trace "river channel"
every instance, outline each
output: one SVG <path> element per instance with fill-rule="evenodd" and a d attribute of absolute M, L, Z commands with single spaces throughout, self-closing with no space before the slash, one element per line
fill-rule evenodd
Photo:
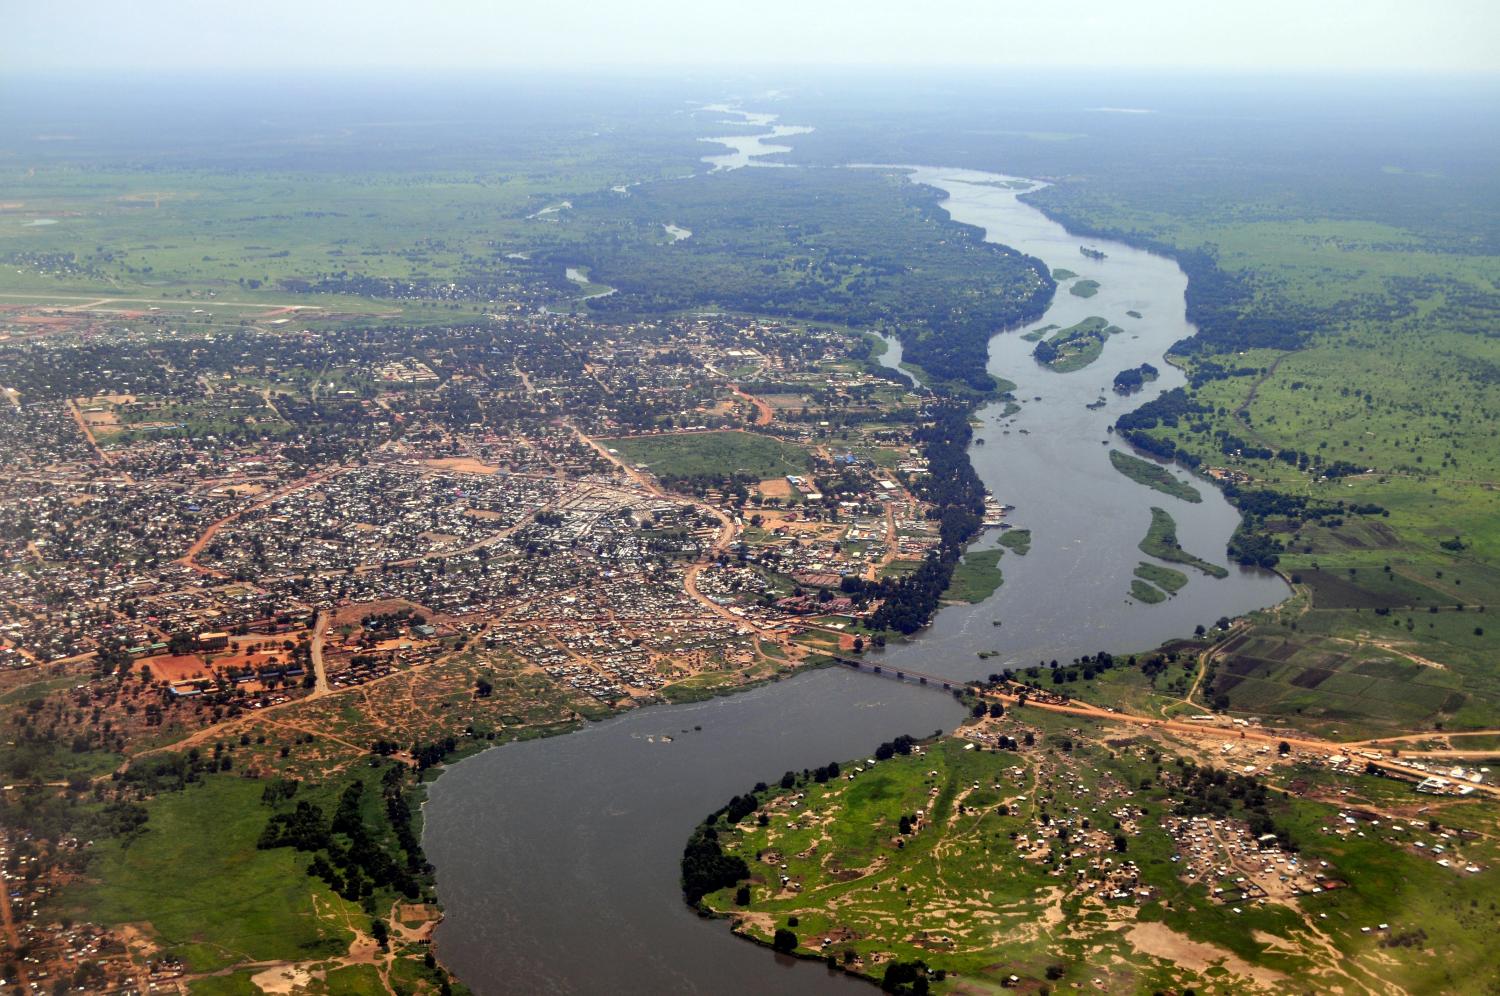
<path fill-rule="evenodd" d="M 821 670 L 734 696 L 697 704 L 644 709 L 563 737 L 507 745 L 456 764 L 430 787 L 424 842 L 447 914 L 436 937 L 443 962 L 478 993 L 829 993 L 873 990 L 813 963 L 796 963 L 734 937 L 722 921 L 701 921 L 683 905 L 678 888 L 678 858 L 694 823 L 732 796 L 784 772 L 863 755 L 900 732 L 922 735 L 954 726 L 963 713 L 946 693 L 844 670 Z M 1199 482 L 1204 501 L 1193 505 L 1126 480 L 1108 462 L 1109 427 L 1119 415 L 1183 380 L 1161 357 L 1173 342 L 1193 332 L 1183 313 L 1186 279 L 1175 262 L 1115 243 L 1078 240 L 1018 198 L 1018 190 L 996 174 L 911 167 L 911 180 L 943 190 L 951 216 L 984 229 L 987 237 L 1099 282 L 1099 293 L 1083 299 L 1062 286 L 1041 325 L 1067 326 L 1096 314 L 1125 329 L 1109 339 L 1099 360 L 1083 370 L 1060 375 L 1037 365 L 1019 329 L 992 340 L 989 369 L 1014 383 L 1021 410 L 1007 417 L 1003 403 L 982 410 L 971 457 L 983 481 L 1000 500 L 1015 507 L 1007 522 L 1033 531 L 1029 555 L 1004 554 L 1002 588 L 980 605 L 945 608 L 915 641 L 883 650 L 881 661 L 959 678 L 1101 650 L 1143 650 L 1217 620 L 1276 603 L 1287 591 L 1275 574 L 1232 567 L 1220 580 L 1186 569 L 1192 580 L 1179 594 L 1154 606 L 1127 597 L 1153 504 L 1172 512 L 1183 548 L 1220 565 L 1237 515 L 1216 490 Z M 1124 399 L 1109 390 L 1115 372 L 1146 361 L 1162 374 L 1141 393 Z M 1081 255 L 1080 243 L 1104 252 L 1103 260 Z"/>

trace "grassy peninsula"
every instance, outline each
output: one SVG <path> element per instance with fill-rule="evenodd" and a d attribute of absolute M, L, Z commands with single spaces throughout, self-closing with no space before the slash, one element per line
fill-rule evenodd
<path fill-rule="evenodd" d="M 948 587 L 943 594 L 945 599 L 972 604 L 982 602 L 996 591 L 1004 581 L 998 565 L 1004 550 L 1000 549 L 967 552 L 955 567 Z"/>
<path fill-rule="evenodd" d="M 1227 577 L 1229 572 L 1225 568 L 1208 562 L 1182 549 L 1177 540 L 1174 518 L 1162 508 L 1152 506 L 1152 521 L 1146 536 L 1139 545 L 1143 553 L 1161 560 L 1190 566 L 1212 577 L 1219 578 Z"/>

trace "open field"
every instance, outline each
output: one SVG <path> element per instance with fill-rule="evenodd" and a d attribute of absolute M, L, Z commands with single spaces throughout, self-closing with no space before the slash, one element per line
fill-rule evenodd
<path fill-rule="evenodd" d="M 1475 634 L 1474 617 L 1455 612 L 1381 616 L 1367 611 L 1315 609 L 1300 616 L 1295 630 L 1286 625 L 1257 625 L 1221 659 L 1204 686 L 1206 695 L 1224 696 L 1228 708 L 1237 713 L 1283 717 L 1315 730 L 1373 736 L 1395 731 L 1483 729 L 1495 725 L 1495 698 L 1500 692 L 1493 669 L 1488 666 L 1487 637 Z"/>
<path fill-rule="evenodd" d="M 289 849 L 258 851 L 255 844 L 271 811 L 261 804 L 262 783 L 227 776 L 205 780 L 152 803 L 149 827 L 139 838 L 106 844 L 90 877 L 93 882 L 70 889 L 63 902 L 78 914 L 116 922 L 149 923 L 165 954 L 181 959 L 195 972 L 207 972 L 242 961 L 303 961 L 343 954 L 352 935 L 336 928 L 337 921 L 359 910 L 305 874 L 306 858 Z M 331 809 L 327 799 L 314 792 L 307 794 Z M 212 822 L 199 818 L 204 811 L 216 814 Z"/>
<path fill-rule="evenodd" d="M 724 477 L 743 475 L 759 480 L 779 475 L 802 475 L 809 467 L 807 451 L 801 447 L 766 436 L 742 432 L 717 432 L 685 433 L 604 440 L 607 445 L 619 451 L 623 459 L 633 465 L 648 467 L 658 478 Z"/>

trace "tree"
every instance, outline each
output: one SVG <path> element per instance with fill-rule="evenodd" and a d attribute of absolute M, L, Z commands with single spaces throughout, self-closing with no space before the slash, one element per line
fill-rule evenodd
<path fill-rule="evenodd" d="M 682 885 L 685 898 L 688 903 L 696 905 L 707 893 L 736 884 L 749 877 L 749 868 L 742 858 L 724 854 L 712 827 L 700 826 L 687 843 L 682 860 Z"/>
<path fill-rule="evenodd" d="M 1287 755 L 1291 752 L 1291 747 L 1289 743 L 1285 741 L 1281 741 L 1278 746 L 1278 754 L 1283 757 Z"/>
<path fill-rule="evenodd" d="M 922 961 L 905 962 L 893 961 L 887 965 L 881 984 L 882 990 L 895 996 L 925 996 L 929 991 L 927 966 Z"/>
<path fill-rule="evenodd" d="M 795 950 L 799 943 L 796 934 L 788 928 L 778 928 L 775 932 L 773 940 L 773 949 L 782 953 L 789 953 Z"/>

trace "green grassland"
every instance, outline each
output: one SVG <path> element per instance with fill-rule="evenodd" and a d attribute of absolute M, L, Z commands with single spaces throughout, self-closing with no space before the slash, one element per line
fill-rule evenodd
<path fill-rule="evenodd" d="M 1069 290 L 1070 294 L 1083 298 L 1088 298 L 1096 295 L 1101 285 L 1098 281 L 1087 279 L 1079 280 L 1069 286 Z"/>
<path fill-rule="evenodd" d="M 264 784 L 227 775 L 208 779 L 152 801 L 147 829 L 138 838 L 102 843 L 89 872 L 89 882 L 70 888 L 61 901 L 85 918 L 105 923 L 148 923 L 166 952 L 182 959 L 192 971 L 212 971 L 241 961 L 306 960 L 343 954 L 352 936 L 318 915 L 319 908 L 341 916 L 359 916 L 359 906 L 341 900 L 318 880 L 304 873 L 308 858 L 292 849 L 258 850 L 255 845 L 272 811 L 260 803 Z M 331 811 L 333 793 L 308 793 Z"/>
<path fill-rule="evenodd" d="M 1055 281 L 1062 282 L 1074 279 L 1079 275 L 1075 272 L 1061 267 L 1053 267 L 1052 274 Z"/>
<path fill-rule="evenodd" d="M 499 287 L 539 279 L 568 292 L 561 273 L 507 255 L 528 248 L 536 222 L 526 220 L 531 207 L 558 187 L 517 177 L 497 178 L 469 174 L 340 176 L 192 171 L 111 172 L 60 170 L 40 171 L 11 190 L 32 210 L 62 216 L 58 225 L 29 229 L 10 216 L 0 215 L 0 247 L 21 265 L 0 267 L 0 295 L 40 295 L 66 301 L 69 295 L 93 294 L 159 304 L 190 301 L 232 325 L 251 308 L 294 302 L 371 315 L 396 309 L 433 317 L 474 315 L 477 302 L 403 300 L 398 290 L 371 293 L 346 282 L 343 294 L 303 293 L 304 283 L 335 274 L 395 283 L 443 282 L 467 279 Z M 28 259 L 70 258 L 68 266 L 28 263 Z"/>
<path fill-rule="evenodd" d="M 365 317 L 392 313 L 433 321 L 478 317 L 498 290 L 539 286 L 572 297 L 560 260 L 527 259 L 533 249 L 553 242 L 560 212 L 538 214 L 583 192 L 687 175 L 698 165 L 702 124 L 674 99 L 616 102 L 601 94 L 583 105 L 554 100 L 545 108 L 504 88 L 450 119 L 409 124 L 395 107 L 416 98 L 414 92 L 360 95 L 384 103 L 384 110 L 336 111 L 331 102 L 315 120 L 275 103 L 279 96 L 266 91 L 253 109 L 228 93 L 211 114 L 189 113 L 195 127 L 184 130 L 165 108 L 201 94 L 156 95 L 150 126 L 113 130 L 111 99 L 132 100 L 125 87 L 117 95 L 65 112 L 88 139 L 39 145 L 11 131 L 7 154 L 24 154 L 28 167 L 7 180 L 0 236 L 0 301 L 76 303 L 105 295 L 146 306 L 189 302 L 214 313 L 213 322 L 231 326 L 271 304 L 298 303 Z M 248 128 L 231 105 L 258 123 Z M 328 281 L 314 294 L 306 286 Z"/>
<path fill-rule="evenodd" d="M 1371 611 L 1313 608 L 1296 618 L 1258 624 L 1214 664 L 1203 685 L 1206 700 L 1222 694 L 1231 712 L 1279 718 L 1325 734 L 1377 736 L 1401 731 L 1482 729 L 1493 726 L 1500 683 L 1490 662 L 1488 636 L 1475 634 L 1477 614 L 1426 610 L 1378 615 Z"/>
<path fill-rule="evenodd" d="M 886 959 L 925 962 L 937 991 L 986 991 L 1013 973 L 1032 986 L 1096 983 L 1109 992 L 1198 987 L 1240 991 L 1255 968 L 1307 980 L 1326 968 L 1326 946 L 1338 950 L 1340 976 L 1380 988 L 1480 992 L 1495 982 L 1486 927 L 1500 898 L 1493 876 L 1444 869 L 1405 842 L 1430 833 L 1333 837 L 1322 829 L 1340 821 L 1334 806 L 1270 793 L 1267 813 L 1300 847 L 1302 861 L 1325 861 L 1348 887 L 1280 902 L 1234 904 L 1213 901 L 1203 885 L 1183 882 L 1161 819 L 1182 804 L 1153 748 L 1129 737 L 1111 740 L 1092 723 L 1025 710 L 993 727 L 1019 739 L 1029 730 L 1038 744 L 1015 751 L 966 750 L 963 739 L 944 738 L 911 755 L 877 762 L 851 761 L 826 784 L 803 775 L 755 796 L 756 816 L 714 824 L 722 847 L 749 867 L 748 904 L 737 902 L 734 886 L 705 896 L 707 907 L 734 920 L 738 931 L 769 943 L 776 928 L 793 932 L 798 951 L 880 980 Z M 1101 872 L 1080 847 L 1088 837 L 1083 818 L 1105 836 L 1098 857 L 1133 861 L 1152 896 L 1136 905 L 1086 897 Z M 1181 941 L 1204 945 L 1232 967 L 1199 971 L 1147 953 L 1128 941 L 1131 922 L 1159 924 Z M 1070 817 L 1073 842 L 1029 857 L 1016 850 L 1017 834 L 1037 835 L 1042 812 Z M 1360 928 L 1384 922 L 1400 933 L 1427 931 L 1413 947 L 1385 946 Z M 1466 859 L 1488 862 L 1496 856 L 1492 840 L 1466 842 Z M 1121 832 L 1117 814 L 1137 813 L 1135 829 L 1124 829 L 1124 852 L 1110 848 L 1108 835 Z M 920 813 L 915 829 L 905 834 L 897 824 Z M 1339 784 L 1359 786 L 1377 779 L 1345 778 Z"/>
<path fill-rule="evenodd" d="M 1206 561 L 1183 550 L 1176 539 L 1175 520 L 1165 510 L 1153 506 L 1151 510 L 1152 520 L 1146 536 L 1139 545 L 1142 552 L 1158 559 L 1190 566 L 1212 577 L 1218 578 L 1227 577 L 1228 571 L 1224 568 Z"/>
<path fill-rule="evenodd" d="M 623 438 L 603 441 L 610 447 L 618 450 L 624 460 L 633 465 L 644 465 L 660 478 L 671 478 L 705 476 L 722 477 L 739 474 L 761 479 L 786 475 L 799 475 L 808 472 L 810 456 L 802 447 L 768 436 L 736 431 L 717 431 Z"/>
<path fill-rule="evenodd" d="M 1180 480 L 1160 465 L 1111 448 L 1109 455 L 1110 460 L 1115 469 L 1132 480 L 1165 494 L 1193 503 L 1202 502 L 1201 493 L 1191 485 Z"/>
<path fill-rule="evenodd" d="M 976 604 L 985 600 L 999 588 L 1004 580 L 999 565 L 1004 549 L 991 549 L 966 552 L 954 570 L 951 580 L 942 597 L 948 600 Z"/>

